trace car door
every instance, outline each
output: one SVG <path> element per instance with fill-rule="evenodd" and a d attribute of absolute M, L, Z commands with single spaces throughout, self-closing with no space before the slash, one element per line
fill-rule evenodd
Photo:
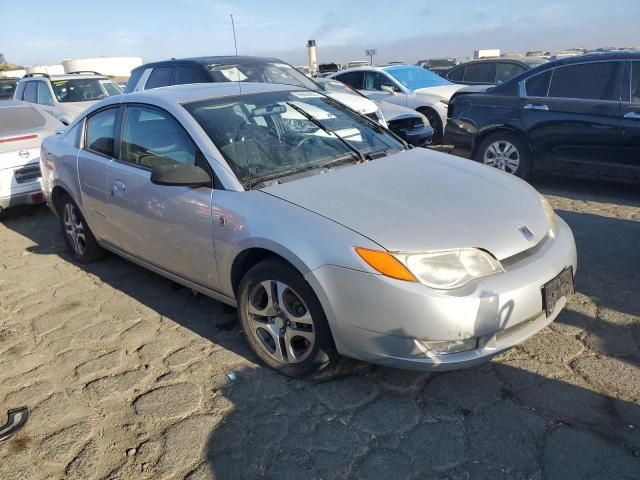
<path fill-rule="evenodd" d="M 49 86 L 49 83 L 44 81 L 36 81 L 37 87 L 37 103 L 46 111 L 54 116 L 55 116 L 55 111 L 53 97 L 52 93 Z"/>
<path fill-rule="evenodd" d="M 621 137 L 619 122 L 621 111 L 620 97 L 623 61 L 596 61 L 560 66 L 529 78 L 524 83 L 523 96 L 520 100 L 520 112 L 523 125 L 528 133 L 533 150 L 537 168 L 562 172 L 595 175 L 603 174 L 620 153 Z"/>
<path fill-rule="evenodd" d="M 356 90 L 362 90 L 363 86 L 364 72 L 362 71 L 353 71 L 340 74 L 334 77 L 334 78 Z"/>
<path fill-rule="evenodd" d="M 172 85 L 172 81 L 174 70 L 174 66 L 167 66 L 163 67 L 155 67 L 150 73 L 144 85 L 144 90 L 162 87 Z"/>
<path fill-rule="evenodd" d="M 496 65 L 495 83 L 498 84 L 502 83 L 512 78 L 525 72 L 528 68 L 523 65 L 515 62 L 498 62 Z"/>
<path fill-rule="evenodd" d="M 78 170 L 78 176 L 82 198 L 83 212 L 96 238 L 102 241 L 117 245 L 118 237 L 108 211 L 107 176 L 107 167 L 115 155 L 116 135 L 118 128 L 120 108 L 116 105 L 94 112 L 84 120 L 84 133 L 77 160 Z"/>
<path fill-rule="evenodd" d="M 621 165 L 619 172 L 621 176 L 636 180 L 640 180 L 640 61 L 631 61 L 626 63 L 626 68 L 624 76 L 622 98 L 622 117 L 620 121 L 622 137 L 622 153 L 620 157 Z"/>
<path fill-rule="evenodd" d="M 120 249 L 124 252 L 186 279 L 211 288 L 216 288 L 218 282 L 213 248 L 212 225 L 212 204 L 213 188 L 197 188 L 153 184 L 150 180 L 153 167 L 158 165 L 185 164 L 197 165 L 211 171 L 209 166 L 186 131 L 168 112 L 151 106 L 127 104 L 124 114 L 119 157 L 109 165 L 107 177 L 110 204 L 109 211 L 118 232 Z"/>
<path fill-rule="evenodd" d="M 495 84 L 496 68 L 495 62 L 487 61 L 482 61 L 482 62 L 467 64 L 465 70 L 463 80 L 461 83 L 469 85 L 480 85 Z"/>
<path fill-rule="evenodd" d="M 192 66 L 184 65 L 178 65 L 176 69 L 172 84 L 176 85 L 198 83 L 206 83 L 211 81 L 205 77 L 203 73 L 196 68 Z"/>
<path fill-rule="evenodd" d="M 27 81 L 23 92 L 22 100 L 26 102 L 33 103 L 37 103 L 37 82 L 34 80 Z"/>
<path fill-rule="evenodd" d="M 368 97 L 377 100 L 381 100 L 403 106 L 406 106 L 407 102 L 407 96 L 393 80 L 381 72 L 373 71 L 364 71 L 363 86 L 361 92 Z"/>

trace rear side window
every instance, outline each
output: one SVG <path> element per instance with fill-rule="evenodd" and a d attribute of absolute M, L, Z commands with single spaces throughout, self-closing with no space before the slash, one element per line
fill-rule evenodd
<path fill-rule="evenodd" d="M 37 103 L 37 86 L 35 81 L 31 81 L 26 84 L 23 97 L 24 101 L 32 103 Z"/>
<path fill-rule="evenodd" d="M 467 65 L 465 70 L 464 77 L 464 82 L 483 83 L 495 83 L 495 63 L 491 62 L 484 62 L 476 64 Z"/>
<path fill-rule="evenodd" d="M 115 129 L 118 107 L 101 111 L 87 118 L 85 141 L 85 148 L 90 150 L 110 157 L 114 157 L 114 149 Z"/>
<path fill-rule="evenodd" d="M 200 71 L 193 67 L 185 66 L 178 66 L 176 73 L 176 78 L 173 83 L 176 84 L 181 84 L 204 83 L 208 81 Z"/>
<path fill-rule="evenodd" d="M 178 163 L 196 165 L 196 148 L 194 143 L 182 128 L 170 115 L 163 111 L 146 107 L 129 106 L 125 117 L 122 138 L 122 160 L 149 168 L 162 165 L 169 165 Z"/>
<path fill-rule="evenodd" d="M 549 97 L 597 100 L 620 100 L 621 78 L 620 73 L 622 62 L 596 62 L 591 63 L 559 67 L 554 70 L 549 91 Z"/>
<path fill-rule="evenodd" d="M 47 83 L 39 81 L 37 87 L 37 103 L 43 105 L 47 105 L 51 106 L 54 104 L 53 99 L 51 92 Z"/>
<path fill-rule="evenodd" d="M 551 70 L 530 77 L 525 81 L 525 85 L 526 95 L 530 97 L 546 97 L 549 85 L 549 81 L 551 77 Z"/>
<path fill-rule="evenodd" d="M 356 72 L 350 72 L 339 75 L 336 77 L 340 81 L 360 91 L 363 87 L 363 82 L 364 72 L 358 71 Z"/>
<path fill-rule="evenodd" d="M 496 67 L 496 82 L 501 83 L 511 78 L 524 72 L 527 69 L 521 65 L 514 63 L 498 63 Z"/>
<path fill-rule="evenodd" d="M 144 68 L 140 68 L 132 71 L 130 77 L 124 90 L 124 93 L 129 93 L 133 91 L 134 91 L 135 87 L 139 81 L 145 69 Z"/>
<path fill-rule="evenodd" d="M 455 68 L 450 71 L 446 76 L 447 79 L 453 81 L 453 82 L 462 81 L 464 77 L 465 69 L 466 67 L 462 66 L 462 67 Z"/>
<path fill-rule="evenodd" d="M 631 63 L 631 69 L 632 67 L 631 76 L 631 102 L 633 103 L 640 104 L 640 61 L 636 61 Z"/>
<path fill-rule="evenodd" d="M 157 67 L 159 68 L 154 68 L 145 85 L 145 89 L 150 89 L 162 87 L 170 85 L 173 67 Z"/>

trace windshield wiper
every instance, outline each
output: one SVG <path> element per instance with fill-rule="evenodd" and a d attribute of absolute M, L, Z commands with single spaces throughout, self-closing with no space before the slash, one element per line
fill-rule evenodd
<path fill-rule="evenodd" d="M 359 161 L 362 162 L 366 161 L 365 156 L 359 150 L 354 147 L 341 137 L 335 132 L 327 127 L 321 122 L 303 109 L 292 103 L 287 101 L 286 104 L 297 112 L 304 116 L 307 119 L 319 128 L 329 135 L 335 136 L 341 142 L 358 157 Z"/>

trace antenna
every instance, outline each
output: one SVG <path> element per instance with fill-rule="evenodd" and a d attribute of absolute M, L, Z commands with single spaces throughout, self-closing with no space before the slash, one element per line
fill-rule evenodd
<path fill-rule="evenodd" d="M 232 25 L 234 41 L 235 53 L 236 56 L 238 56 L 238 53 L 236 35 L 235 26 L 233 16 L 231 13 L 230 16 Z"/>

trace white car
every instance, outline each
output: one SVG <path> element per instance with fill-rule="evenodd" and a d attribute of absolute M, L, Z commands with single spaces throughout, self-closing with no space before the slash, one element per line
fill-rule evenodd
<path fill-rule="evenodd" d="M 294 67 L 276 58 L 245 56 L 210 56 L 167 60 L 141 65 L 133 70 L 124 93 L 128 93 L 175 85 L 194 83 L 244 82 L 275 83 L 298 86 L 313 90 L 323 90 L 316 82 Z M 375 103 L 361 96 L 337 92 L 328 92 L 326 94 L 357 112 L 387 127 L 383 114 Z"/>
<path fill-rule="evenodd" d="M 72 72 L 64 75 L 51 75 L 44 73 L 35 73 L 27 74 L 19 81 L 14 95 L 14 99 L 36 104 L 66 125 L 70 124 L 74 119 L 88 107 L 97 101 L 110 96 L 122 94 L 122 89 L 108 77 L 94 72 Z"/>
<path fill-rule="evenodd" d="M 415 109 L 426 116 L 434 130 L 433 144 L 437 144 L 441 142 L 447 119 L 448 102 L 452 95 L 463 86 L 452 83 L 434 73 L 420 67 L 409 65 L 395 65 L 383 67 L 368 67 L 349 69 L 330 76 L 360 91 L 368 97 Z"/>
<path fill-rule="evenodd" d="M 7 208 L 23 204 L 35 204 L 44 202 L 40 181 L 41 174 L 39 162 L 40 158 L 40 148 L 43 139 L 64 126 L 53 117 L 37 107 L 24 102 L 8 100 L 0 103 L 0 214 Z"/>

